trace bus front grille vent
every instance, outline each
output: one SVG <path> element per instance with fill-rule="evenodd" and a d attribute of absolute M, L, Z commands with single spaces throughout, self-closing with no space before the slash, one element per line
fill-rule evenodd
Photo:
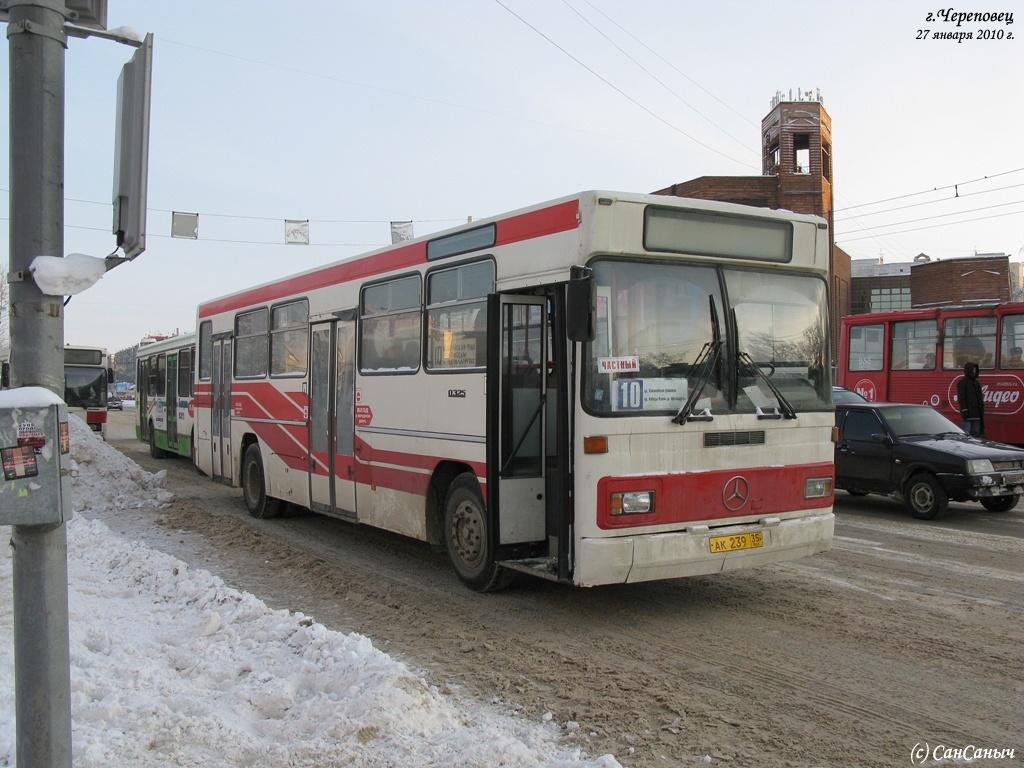
<path fill-rule="evenodd" d="M 704 447 L 726 447 L 748 445 L 765 445 L 765 432 L 761 430 L 751 431 L 709 432 L 704 432 Z"/>

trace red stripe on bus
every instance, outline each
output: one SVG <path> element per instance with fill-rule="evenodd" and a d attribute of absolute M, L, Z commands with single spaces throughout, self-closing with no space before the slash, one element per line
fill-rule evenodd
<path fill-rule="evenodd" d="M 808 499 L 804 497 L 804 485 L 808 478 L 831 478 L 835 475 L 833 462 L 818 463 L 781 467 L 775 466 L 624 477 L 602 477 L 598 483 L 598 526 L 607 529 L 772 514 L 829 507 L 833 504 L 833 496 Z M 612 515 L 610 511 L 610 494 L 631 491 L 654 491 L 654 512 L 645 514 Z"/>
<path fill-rule="evenodd" d="M 538 211 L 526 213 L 496 222 L 496 245 L 503 245 L 544 236 L 577 228 L 579 224 L 579 200 L 572 200 Z"/>
<path fill-rule="evenodd" d="M 203 318 L 245 307 L 268 303 L 284 297 L 299 294 L 337 284 L 420 264 L 426 262 L 426 242 L 414 243 L 391 250 L 336 264 L 316 271 L 303 274 L 249 290 L 204 304 L 199 307 L 199 317 Z"/>
<path fill-rule="evenodd" d="M 388 450 L 376 449 L 356 435 L 355 442 L 355 449 L 360 461 L 388 464 L 432 470 L 441 462 L 449 460 L 467 464 L 475 474 L 486 477 L 486 464 L 462 459 L 451 459 L 447 457 L 440 457 L 421 454 L 408 453 Z"/>
<path fill-rule="evenodd" d="M 291 469 L 299 470 L 304 472 L 308 471 L 308 462 L 307 455 L 298 455 L 299 449 L 282 428 L 280 424 L 264 423 L 248 423 L 248 427 L 257 435 L 261 442 L 265 443 L 276 456 Z"/>
<path fill-rule="evenodd" d="M 270 303 L 279 299 L 342 283 L 415 266 L 426 262 L 426 241 L 420 241 L 333 265 L 199 305 L 198 316 L 204 318 L 246 307 Z M 496 221 L 496 245 L 503 245 L 578 228 L 579 200 L 572 200 L 549 207 Z"/>
<path fill-rule="evenodd" d="M 284 420 L 304 420 L 306 416 L 300 406 L 269 382 L 236 382 L 232 388 L 232 407 L 241 406 L 242 412 L 235 415 L 250 416 L 256 418 L 272 418 Z M 263 412 L 255 412 L 249 407 L 247 398 L 236 396 L 243 393 L 247 394 L 259 405 Z"/>

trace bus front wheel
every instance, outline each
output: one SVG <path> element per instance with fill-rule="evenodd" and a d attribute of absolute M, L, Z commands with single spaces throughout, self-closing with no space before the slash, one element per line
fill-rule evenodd
<path fill-rule="evenodd" d="M 244 500 L 249 513 L 254 517 L 261 519 L 273 518 L 279 514 L 281 507 L 281 500 L 267 496 L 264 472 L 260 450 L 258 444 L 254 443 L 247 448 L 244 456 L 242 466 L 242 484 Z"/>
<path fill-rule="evenodd" d="M 483 592 L 501 590 L 511 582 L 512 573 L 502 568 L 497 564 L 491 544 L 488 521 L 476 478 L 472 473 L 463 473 L 455 478 L 450 487 L 446 499 L 444 513 L 444 536 L 447 553 L 459 579 L 471 589 Z"/>

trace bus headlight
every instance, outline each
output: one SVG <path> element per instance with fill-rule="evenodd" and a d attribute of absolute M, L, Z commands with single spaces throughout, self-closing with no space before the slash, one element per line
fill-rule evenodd
<path fill-rule="evenodd" d="M 654 508 L 654 493 L 650 491 L 615 492 L 611 494 L 610 515 L 641 514 L 653 512 Z"/>
<path fill-rule="evenodd" d="M 990 460 L 986 459 L 978 459 L 974 460 L 968 460 L 966 463 L 967 474 L 981 474 L 992 473 L 994 470 L 993 466 Z"/>
<path fill-rule="evenodd" d="M 829 477 L 823 478 L 809 478 L 805 480 L 804 496 L 808 499 L 815 498 L 824 498 L 833 495 L 833 478 Z"/>

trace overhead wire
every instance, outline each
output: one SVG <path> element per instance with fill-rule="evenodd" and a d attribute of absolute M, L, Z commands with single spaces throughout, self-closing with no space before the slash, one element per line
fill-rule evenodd
<path fill-rule="evenodd" d="M 917 207 L 941 203 L 974 196 L 987 194 L 995 192 L 1024 187 L 1024 183 L 1012 185 L 974 192 L 965 193 L 952 197 L 948 197 L 884 209 L 877 211 L 866 212 L 859 214 L 849 214 L 848 217 L 844 217 L 836 220 L 837 223 L 849 220 L 849 218 L 855 218 L 860 219 L 867 216 L 872 216 Z"/>
<path fill-rule="evenodd" d="M 752 154 L 757 155 L 746 143 L 734 136 L 724 128 L 692 104 L 633 56 L 577 9 L 566 0 L 560 0 L 563 4 L 575 13 L 581 20 L 599 34 L 623 55 L 683 104 L 730 139 Z"/>
<path fill-rule="evenodd" d="M 415 223 L 443 223 L 464 222 L 465 218 L 456 218 L 395 219 L 326 219 L 316 218 L 302 219 L 314 223 L 355 224 L 386 224 L 395 221 L 411 221 Z M 147 207 L 147 212 L 170 213 L 192 213 L 205 217 L 278 222 L 294 218 L 285 216 L 271 217 L 271 216 L 187 211 L 180 209 L 171 209 L 152 207 Z M 65 202 L 72 202 L 104 206 L 111 206 L 109 202 L 80 198 L 64 197 Z M 0 192 L 10 193 L 8 188 L 0 187 Z"/>
<path fill-rule="evenodd" d="M 1024 200 L 1017 200 L 993 205 L 924 217 L 885 224 L 866 227 L 862 227 L 857 231 L 866 231 L 886 228 L 910 223 L 954 216 L 1002 207 L 1024 203 Z M 836 233 L 835 237 L 840 237 L 850 232 Z"/>
<path fill-rule="evenodd" d="M 616 85 L 578 58 L 538 28 L 507 6 L 500 0 L 493 0 L 499 6 L 580 66 L 631 103 L 662 124 L 709 151 L 746 168 L 755 168 L 750 164 L 733 157 L 697 138 L 657 113 Z"/>
<path fill-rule="evenodd" d="M 960 224 L 1024 214 L 1024 210 L 997 214 L 989 216 L 977 217 L 960 221 L 937 224 L 903 230 L 891 233 L 886 233 L 891 235 L 932 229 Z M 871 238 L 871 234 L 863 237 L 847 238 L 843 242 L 849 242 Z"/>
<path fill-rule="evenodd" d="M 838 213 L 840 212 L 887 202 L 913 197 L 932 192 L 950 189 L 957 189 L 961 186 L 964 186 L 986 180 L 1000 177 L 1024 171 L 1024 167 L 988 175 L 979 178 L 915 192 L 863 203 L 842 208 L 834 209 L 833 213 Z"/>
<path fill-rule="evenodd" d="M 588 0 L 582 0 L 589 6 L 653 55 L 716 101 L 750 124 L 760 128 L 760 124 L 756 122 L 734 108 L 676 66 L 670 61 L 648 45 L 637 36 L 628 30 L 603 11 Z"/>

